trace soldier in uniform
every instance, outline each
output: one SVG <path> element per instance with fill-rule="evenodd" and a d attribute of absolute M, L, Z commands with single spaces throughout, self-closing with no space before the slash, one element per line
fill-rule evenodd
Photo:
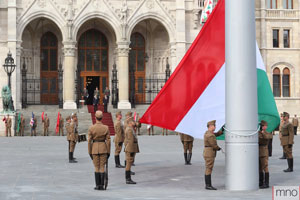
<path fill-rule="evenodd" d="M 140 117 L 138 113 L 137 112 L 136 123 L 136 128 L 138 135 L 141 135 L 140 131 L 141 125 L 140 120 L 139 122 L 140 118 Z"/>
<path fill-rule="evenodd" d="M 213 187 L 211 183 L 211 176 L 214 164 L 214 162 L 216 155 L 216 151 L 220 151 L 221 149 L 217 144 L 216 136 L 222 135 L 223 132 L 223 128 L 222 126 L 222 130 L 218 131 L 220 132 L 214 133 L 216 127 L 215 126 L 216 120 L 212 120 L 214 121 L 209 121 L 207 124 L 208 129 L 205 134 L 204 137 L 204 150 L 203 155 L 205 162 L 206 167 L 205 174 L 205 179 L 206 189 L 211 190 L 215 190 L 217 189 Z"/>
<path fill-rule="evenodd" d="M 114 140 L 115 144 L 115 160 L 116 168 L 123 168 L 125 167 L 120 164 L 120 155 L 119 155 L 122 149 L 122 147 L 124 140 L 124 131 L 123 126 L 121 121 L 122 117 L 121 111 L 118 111 L 116 114 L 116 120 L 114 124 L 115 134 Z"/>
<path fill-rule="evenodd" d="M 64 125 L 64 119 L 61 115 L 60 113 L 59 122 L 59 135 L 60 135 L 64 136 L 64 129 L 63 131 Z"/>
<path fill-rule="evenodd" d="M 45 119 L 43 120 L 44 126 L 44 136 L 49 136 L 49 129 L 50 121 L 46 113 L 45 115 Z"/>
<path fill-rule="evenodd" d="M 272 134 L 273 133 L 269 133 L 266 131 L 267 127 L 267 122 L 263 120 L 262 120 L 260 124 L 259 139 L 259 186 L 261 189 L 265 188 L 269 188 L 269 179 L 268 160 L 269 155 L 268 152 L 268 146 L 269 140 L 273 137 Z"/>
<path fill-rule="evenodd" d="M 21 114 L 21 118 L 20 125 L 19 134 L 20 136 L 24 136 L 25 121 L 25 119 L 23 115 L 24 114 Z"/>
<path fill-rule="evenodd" d="M 279 134 L 279 139 L 280 139 L 283 152 L 283 156 L 278 159 L 286 159 L 286 155 L 283 148 L 282 141 L 282 135 L 280 130 L 281 130 L 282 125 L 284 122 L 283 118 L 283 114 L 281 114 L 280 117 Z"/>
<path fill-rule="evenodd" d="M 37 120 L 34 114 L 33 119 L 33 124 L 31 128 L 31 136 L 37 136 L 36 132 L 37 124 Z"/>
<path fill-rule="evenodd" d="M 71 117 L 69 115 L 66 119 L 67 123 L 66 122 L 67 139 L 67 140 L 69 144 L 69 149 L 68 147 L 69 155 L 69 163 L 76 163 L 78 162 L 74 159 L 73 155 L 76 144 L 75 130 L 74 125 L 75 127 L 74 122 L 71 121 Z"/>
<path fill-rule="evenodd" d="M 11 137 L 11 130 L 12 122 L 10 117 L 9 114 L 7 114 L 7 118 L 5 122 L 6 128 L 6 137 L 9 137 L 7 136 Z"/>
<path fill-rule="evenodd" d="M 295 113 L 293 120 L 292 118 L 292 122 L 294 129 L 294 135 L 297 135 L 298 121 L 297 115 Z"/>
<path fill-rule="evenodd" d="M 292 172 L 293 170 L 293 160 L 292 149 L 294 142 L 294 135 L 293 126 L 289 121 L 289 113 L 285 112 L 283 114 L 283 123 L 281 126 L 280 133 L 281 131 L 281 143 L 282 145 L 287 158 L 288 168 L 285 170 L 282 171 L 286 172 Z"/>
<path fill-rule="evenodd" d="M 88 152 L 93 162 L 95 169 L 95 179 L 96 185 L 95 190 L 103 190 L 105 173 L 104 172 L 104 168 L 110 155 L 110 149 L 111 145 L 109 128 L 101 122 L 103 115 L 102 111 L 97 111 L 95 115 L 96 119 L 96 123 L 89 128 L 88 133 Z"/>
<path fill-rule="evenodd" d="M 183 145 L 184 151 L 185 166 L 186 165 L 191 165 L 191 163 L 192 151 L 194 138 L 193 137 L 186 134 L 180 133 L 180 138 Z"/>
<path fill-rule="evenodd" d="M 131 172 L 131 167 L 134 161 L 134 160 L 136 153 L 139 153 L 138 141 L 137 136 L 135 132 L 135 128 L 136 124 L 134 120 L 131 117 L 130 119 L 129 117 L 127 126 L 125 130 L 125 150 L 124 148 L 126 159 L 126 166 L 125 170 L 126 184 L 137 184 L 131 179 L 131 175 L 135 175 L 133 174 L 135 173 Z"/>
<path fill-rule="evenodd" d="M 124 130 L 126 130 L 128 122 L 128 121 L 132 116 L 132 112 L 130 111 L 128 111 L 125 116 L 126 118 L 124 121 Z"/>
<path fill-rule="evenodd" d="M 74 129 L 76 141 L 78 141 L 78 136 L 79 138 L 78 133 L 78 128 L 79 124 L 77 114 L 75 113 L 73 114 L 72 115 L 72 121 L 74 124 Z"/>

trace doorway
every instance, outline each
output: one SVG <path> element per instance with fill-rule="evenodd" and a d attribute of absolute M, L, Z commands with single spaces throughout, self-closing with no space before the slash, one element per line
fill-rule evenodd
<path fill-rule="evenodd" d="M 95 90 L 97 86 L 99 91 L 101 90 L 99 89 L 100 83 L 100 77 L 98 76 L 87 76 L 86 79 L 86 87 L 88 91 L 89 96 L 87 102 L 88 105 L 92 105 L 93 104 L 94 90 Z"/>

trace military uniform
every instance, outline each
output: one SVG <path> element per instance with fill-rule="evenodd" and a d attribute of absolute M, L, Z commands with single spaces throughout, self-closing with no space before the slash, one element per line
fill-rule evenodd
<path fill-rule="evenodd" d="M 10 117 L 9 116 L 6 120 L 5 124 L 6 126 L 6 137 L 9 137 L 7 136 L 11 137 L 11 131 L 12 121 Z"/>
<path fill-rule="evenodd" d="M 114 122 L 115 135 L 114 139 L 115 147 L 115 163 L 117 168 L 123 168 L 125 167 L 120 164 L 120 157 L 119 155 L 122 149 L 122 147 L 124 140 L 124 131 L 123 126 L 121 120 L 116 119 L 115 124 Z M 121 112 L 117 112 L 116 115 L 117 118 L 120 114 L 121 116 Z"/>
<path fill-rule="evenodd" d="M 279 159 L 286 159 L 286 155 L 283 148 L 282 141 L 282 137 L 281 130 L 280 132 L 283 122 L 282 116 L 283 117 L 282 115 L 281 118 L 281 119 L 279 127 L 279 133 L 280 145 L 282 146 L 283 154 L 283 156 Z"/>
<path fill-rule="evenodd" d="M 36 132 L 37 124 L 37 120 L 35 116 L 34 116 L 33 120 L 34 122 L 31 128 L 31 136 L 37 136 Z"/>
<path fill-rule="evenodd" d="M 184 154 L 185 164 L 187 165 L 191 165 L 191 163 L 192 151 L 194 138 L 191 136 L 186 134 L 180 133 L 180 138 L 183 145 L 184 150 Z"/>
<path fill-rule="evenodd" d="M 92 158 L 95 169 L 95 179 L 96 185 L 95 189 L 98 190 L 103 190 L 104 180 L 104 175 L 105 177 L 104 170 L 105 164 L 106 164 L 110 154 L 110 150 L 111 144 L 109 128 L 100 121 L 97 120 L 95 124 L 90 127 L 88 131 L 88 152 L 91 157 Z M 97 111 L 95 115 L 97 119 L 101 118 L 102 120 L 103 115 L 101 111 Z"/>
<path fill-rule="evenodd" d="M 137 136 L 135 132 L 134 128 L 129 125 L 128 125 L 126 129 L 125 130 L 125 150 L 124 148 L 126 159 L 126 168 L 125 170 L 126 184 L 136 184 L 136 182 L 132 181 L 131 176 L 131 167 L 134 161 L 134 160 L 136 153 L 139 153 L 139 149 Z M 128 121 L 128 123 L 131 123 L 133 120 L 131 117 Z"/>
<path fill-rule="evenodd" d="M 222 131 L 215 133 L 214 132 L 207 130 L 204 136 L 204 150 L 203 155 L 205 162 L 206 169 L 205 172 L 205 177 L 206 189 L 212 190 L 216 190 L 216 188 L 212 187 L 211 182 L 211 176 L 217 151 L 221 150 L 221 149 L 217 144 L 216 136 L 218 136 L 222 134 Z M 208 129 L 211 125 L 215 126 L 215 120 L 208 122 L 207 125 Z"/>
<path fill-rule="evenodd" d="M 59 135 L 65 136 L 64 135 L 64 129 L 63 131 L 64 125 L 64 118 L 60 116 L 59 121 Z"/>
<path fill-rule="evenodd" d="M 269 186 L 269 179 L 268 160 L 269 155 L 268 148 L 268 144 L 270 140 L 273 137 L 272 134 L 265 131 L 261 130 L 258 135 L 259 137 L 259 187 L 262 188 L 268 188 Z M 267 126 L 267 124 L 266 122 L 262 120 L 261 124 L 261 128 L 263 126 Z"/>
<path fill-rule="evenodd" d="M 287 158 L 288 165 L 288 169 L 284 170 L 284 172 L 292 172 L 293 170 L 293 162 L 292 147 L 294 143 L 294 137 L 293 126 L 288 120 L 283 123 L 280 130 L 281 134 L 281 143 L 282 145 Z M 288 113 L 284 112 L 284 118 L 288 116 Z"/>
<path fill-rule="evenodd" d="M 298 118 L 296 116 L 292 119 L 292 123 L 294 128 L 294 135 L 297 135 L 298 122 Z"/>
<path fill-rule="evenodd" d="M 76 144 L 77 139 L 76 141 L 75 130 L 75 126 L 74 122 L 71 122 L 70 119 L 72 118 L 68 117 L 66 119 L 67 123 L 66 124 L 67 137 L 67 140 L 69 144 L 69 149 L 68 147 L 69 153 L 69 163 L 76 163 L 77 161 L 76 162 L 73 156 Z"/>
<path fill-rule="evenodd" d="M 21 119 L 19 133 L 20 136 L 24 136 L 25 121 L 25 118 L 22 116 L 21 115 Z"/>
<path fill-rule="evenodd" d="M 44 124 L 44 136 L 49 136 L 49 129 L 50 121 L 48 117 L 49 116 L 46 116 L 43 122 Z"/>
<path fill-rule="evenodd" d="M 78 141 L 78 136 L 79 138 L 78 133 L 78 124 L 79 126 L 78 118 L 76 113 L 75 112 L 72 116 L 72 120 L 74 124 L 74 130 L 76 141 Z"/>

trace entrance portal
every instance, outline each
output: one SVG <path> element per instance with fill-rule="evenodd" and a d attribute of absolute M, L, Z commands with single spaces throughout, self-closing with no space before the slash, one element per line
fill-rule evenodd
<path fill-rule="evenodd" d="M 87 102 L 88 105 L 92 105 L 93 104 L 94 90 L 95 90 L 97 86 L 99 91 L 101 90 L 99 89 L 100 83 L 100 77 L 98 76 L 90 76 L 86 77 L 86 87 L 88 91 L 89 95 Z"/>

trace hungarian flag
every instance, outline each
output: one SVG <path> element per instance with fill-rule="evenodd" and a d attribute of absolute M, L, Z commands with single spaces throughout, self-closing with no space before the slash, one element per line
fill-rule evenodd
<path fill-rule="evenodd" d="M 42 112 L 41 119 L 42 117 L 42 122 L 44 122 L 44 112 Z"/>
<path fill-rule="evenodd" d="M 216 128 L 217 130 L 223 126 L 225 122 L 225 0 L 220 0 L 205 24 L 189 49 L 171 76 L 142 117 L 141 122 L 187 134 L 197 138 L 202 138 L 207 128 L 207 122 L 213 120 L 217 120 Z M 274 130 L 278 125 L 280 120 L 274 98 L 258 48 L 257 51 L 258 99 L 258 108 L 259 120 L 263 119 L 269 123 L 268 132 Z"/>
<path fill-rule="evenodd" d="M 34 123 L 34 115 L 32 111 L 32 117 L 30 121 L 30 126 L 33 127 Z"/>
<path fill-rule="evenodd" d="M 137 120 L 137 113 L 135 111 L 134 114 L 133 118 L 136 123 Z"/>
<path fill-rule="evenodd" d="M 19 132 L 21 123 L 21 113 L 18 114 L 17 125 L 17 130 L 15 131 Z"/>
<path fill-rule="evenodd" d="M 209 16 L 212 12 L 213 8 L 213 0 L 206 0 L 204 4 L 204 8 L 203 8 L 200 20 L 200 24 L 205 23 L 207 20 Z"/>
<path fill-rule="evenodd" d="M 59 131 L 60 117 L 60 113 L 58 112 L 57 120 L 56 127 L 56 135 Z"/>

